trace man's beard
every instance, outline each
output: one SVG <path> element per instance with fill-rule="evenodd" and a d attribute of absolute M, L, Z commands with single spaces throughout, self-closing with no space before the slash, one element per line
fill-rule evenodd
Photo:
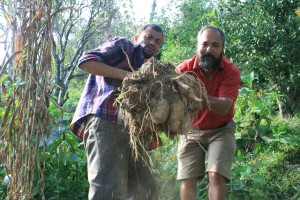
<path fill-rule="evenodd" d="M 142 48 L 143 54 L 145 59 L 148 59 L 154 56 L 154 54 L 147 51 L 146 48 L 149 46 L 143 46 Z"/>
<path fill-rule="evenodd" d="M 212 72 L 218 67 L 221 60 L 222 55 L 221 55 L 218 57 L 216 57 L 210 53 L 209 54 L 208 52 L 204 54 L 200 57 L 199 55 L 199 64 L 200 68 L 206 72 Z"/>

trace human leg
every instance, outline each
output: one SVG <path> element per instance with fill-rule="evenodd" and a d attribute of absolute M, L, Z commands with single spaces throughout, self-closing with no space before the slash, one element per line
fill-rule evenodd
<path fill-rule="evenodd" d="M 205 133 L 213 136 L 208 139 L 209 143 L 208 148 L 208 165 L 207 169 L 209 181 L 209 200 L 221 200 L 225 199 L 227 191 L 226 184 L 230 179 L 231 175 L 231 168 L 236 149 L 236 142 L 234 136 L 235 127 L 235 123 L 233 121 L 223 127 L 215 130 L 210 131 L 212 132 Z"/>
<path fill-rule="evenodd" d="M 198 178 L 201 178 L 205 176 L 205 153 L 204 149 L 200 145 L 200 137 L 199 133 L 189 134 L 185 137 L 184 135 L 180 137 L 177 154 L 178 164 L 178 170 L 177 179 L 181 181 L 180 192 L 181 199 L 184 200 L 196 199 L 196 186 Z"/>
<path fill-rule="evenodd" d="M 195 177 L 193 178 L 189 178 L 181 180 L 180 190 L 180 194 L 181 200 L 196 200 L 196 190 L 197 178 Z"/>
<path fill-rule="evenodd" d="M 226 196 L 227 191 L 225 177 L 217 173 L 213 172 L 209 172 L 208 174 L 209 182 L 209 191 L 208 189 L 209 200 L 224 200 Z"/>
<path fill-rule="evenodd" d="M 87 156 L 88 174 L 88 178 L 90 186 L 89 193 L 89 200 L 110 199 L 125 199 L 127 195 L 128 167 L 130 147 L 128 135 L 118 125 L 93 115 L 87 117 L 85 123 L 84 142 Z"/>

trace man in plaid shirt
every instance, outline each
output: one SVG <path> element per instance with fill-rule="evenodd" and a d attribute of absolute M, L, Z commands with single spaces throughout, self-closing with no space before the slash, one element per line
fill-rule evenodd
<path fill-rule="evenodd" d="M 89 199 L 97 200 L 120 199 L 132 198 L 135 199 L 157 199 L 157 190 L 155 186 L 155 180 L 148 167 L 139 162 L 132 163 L 131 154 L 131 150 L 129 142 L 129 134 L 122 124 L 117 112 L 118 106 L 115 101 L 119 93 L 119 89 L 122 85 L 123 79 L 132 75 L 129 62 L 134 70 L 138 70 L 146 60 L 154 56 L 158 51 L 163 41 L 163 33 L 161 27 L 155 24 L 147 24 L 142 27 L 134 37 L 135 45 L 125 38 L 114 38 L 102 44 L 97 48 L 91 51 L 84 53 L 80 59 L 78 64 L 81 69 L 89 73 L 88 79 L 74 115 L 70 128 L 73 133 L 83 139 L 87 157 L 89 187 Z"/>

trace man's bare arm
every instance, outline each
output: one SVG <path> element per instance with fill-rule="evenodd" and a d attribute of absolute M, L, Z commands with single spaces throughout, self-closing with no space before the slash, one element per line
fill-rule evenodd
<path fill-rule="evenodd" d="M 221 97 L 217 98 L 217 97 L 208 96 L 208 102 L 204 102 L 204 107 L 208 108 L 209 110 L 210 111 L 216 114 L 222 115 L 222 116 L 226 115 L 229 111 L 232 104 L 233 104 L 234 100 L 226 97 Z"/>

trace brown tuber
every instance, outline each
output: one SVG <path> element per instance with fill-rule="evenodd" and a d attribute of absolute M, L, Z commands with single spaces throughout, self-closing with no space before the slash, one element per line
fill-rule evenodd
<path fill-rule="evenodd" d="M 136 156 L 139 155 L 136 148 L 138 143 L 146 148 L 154 133 L 158 138 L 157 134 L 162 132 L 171 137 L 175 134 L 186 134 L 191 126 L 191 119 L 196 110 L 201 108 L 203 98 L 207 98 L 206 91 L 203 85 L 199 80 L 192 76 L 187 74 L 177 74 L 173 65 L 166 62 L 161 62 L 155 59 L 149 59 L 139 70 L 134 72 L 132 77 L 123 79 L 123 87 L 119 96 L 120 102 L 120 109 L 125 117 L 124 121 L 126 126 L 129 130 L 131 143 Z"/>
<path fill-rule="evenodd" d="M 150 115 L 151 119 L 154 124 L 161 124 L 165 123 L 169 115 L 169 109 L 170 111 L 169 102 L 165 99 L 161 99 L 157 104 L 152 106 L 152 108 L 150 108 Z"/>
<path fill-rule="evenodd" d="M 173 96 L 173 100 L 171 104 L 170 105 L 170 111 L 168 120 L 168 124 L 171 131 L 177 133 L 183 134 L 181 131 L 181 122 L 183 115 L 184 117 L 185 106 L 179 94 L 178 93 L 174 93 Z"/>

